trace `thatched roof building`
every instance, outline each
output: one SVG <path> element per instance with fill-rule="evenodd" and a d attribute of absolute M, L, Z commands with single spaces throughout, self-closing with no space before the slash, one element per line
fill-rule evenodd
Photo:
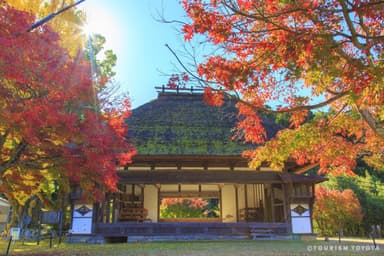
<path fill-rule="evenodd" d="M 312 234 L 311 214 L 314 196 L 314 186 L 325 179 L 318 176 L 299 174 L 296 163 L 287 161 L 284 170 L 274 170 L 266 164 L 256 170 L 248 167 L 248 160 L 241 157 L 242 151 L 256 146 L 243 144 L 240 140 L 232 140 L 238 119 L 238 111 L 233 101 L 227 101 L 223 107 L 215 107 L 205 104 L 202 93 L 164 89 L 159 92 L 158 98 L 133 110 L 131 117 L 127 120 L 129 131 L 129 139 L 138 151 L 131 164 L 118 171 L 119 181 L 118 192 L 107 193 L 104 201 L 95 208 L 96 215 L 91 218 L 94 222 L 93 233 L 105 237 L 125 237 L 129 241 L 138 241 L 152 239 L 198 239 L 202 238 L 219 239 L 226 237 L 257 237 L 260 233 L 264 236 L 286 235 L 292 232 L 296 234 Z M 177 200 L 200 200 L 211 203 L 215 213 L 206 216 L 182 214 L 165 204 Z M 266 118 L 262 121 L 270 138 L 281 128 Z M 80 235 L 82 226 L 72 225 L 73 229 Z M 78 208 L 84 207 L 79 203 Z"/>

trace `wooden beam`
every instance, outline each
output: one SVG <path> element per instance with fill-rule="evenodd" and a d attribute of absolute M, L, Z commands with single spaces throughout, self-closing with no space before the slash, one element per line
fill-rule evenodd
<path fill-rule="evenodd" d="M 204 171 L 186 170 L 182 171 L 170 170 L 164 170 L 160 171 L 124 171 L 118 172 L 119 180 L 120 183 L 124 184 L 205 184 L 209 183 L 220 184 L 269 184 L 292 183 L 303 183 L 312 184 L 321 182 L 327 180 L 326 178 L 319 176 L 309 176 L 285 173 L 283 176 L 280 172 L 267 171 L 266 172 L 248 171 L 228 171 L 218 170 Z"/>
<path fill-rule="evenodd" d="M 318 164 L 320 163 L 316 163 L 312 164 L 304 166 L 301 167 L 293 170 L 292 172 L 296 174 L 303 174 L 312 169 L 320 165 Z"/>
<path fill-rule="evenodd" d="M 185 191 L 177 192 L 171 191 L 173 192 L 160 192 L 160 197 L 163 198 L 189 198 L 194 197 L 213 198 L 219 198 L 220 196 L 220 195 L 219 191 L 204 191 L 200 192 L 190 191 Z"/>
<path fill-rule="evenodd" d="M 248 167 L 248 160 L 240 155 L 219 155 L 215 156 L 207 155 L 137 155 L 133 157 L 132 162 L 129 166 L 129 170 L 132 167 L 153 167 L 154 169 L 159 166 L 160 167 L 197 167 L 203 167 L 207 168 L 212 167 L 227 167 L 231 166 L 236 167 Z"/>
<path fill-rule="evenodd" d="M 263 172 L 241 171 L 201 171 L 187 170 L 183 171 L 167 170 L 163 170 L 161 171 L 136 171 L 118 172 L 120 183 L 131 184 L 204 184 L 210 183 L 231 184 L 236 183 L 241 184 L 271 183 L 283 183 L 277 172 Z"/>

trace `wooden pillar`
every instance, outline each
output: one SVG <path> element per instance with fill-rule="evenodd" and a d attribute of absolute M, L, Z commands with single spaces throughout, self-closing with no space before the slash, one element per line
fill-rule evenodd
<path fill-rule="evenodd" d="M 106 206 L 107 194 L 102 202 L 100 209 L 100 214 L 99 218 L 101 223 L 105 223 L 105 210 Z"/>
<path fill-rule="evenodd" d="M 292 224 L 291 217 L 290 202 L 291 194 L 290 187 L 288 184 L 284 183 L 281 185 L 283 186 L 284 200 L 284 207 L 285 221 L 287 225 L 287 233 L 291 233 L 292 231 Z"/>
<path fill-rule="evenodd" d="M 271 210 L 272 222 L 275 222 L 275 202 L 274 187 L 272 183 L 271 190 L 271 204 L 272 208 Z"/>
<path fill-rule="evenodd" d="M 161 186 L 159 183 L 158 185 L 154 185 L 156 186 L 158 191 L 157 196 L 157 221 L 160 222 L 160 202 L 161 204 L 160 191 Z"/>
<path fill-rule="evenodd" d="M 234 185 L 235 189 L 235 199 L 236 203 L 235 201 L 236 211 L 236 222 L 239 222 L 239 204 L 238 200 L 239 202 L 238 195 L 238 185 L 236 184 Z"/>
<path fill-rule="evenodd" d="M 96 226 L 99 221 L 99 203 L 95 203 L 93 204 L 93 208 L 92 225 L 92 232 L 93 234 L 96 233 Z"/>
<path fill-rule="evenodd" d="M 256 208 L 257 207 L 256 192 L 256 186 L 255 184 L 251 184 L 251 206 L 252 208 Z"/>
<path fill-rule="evenodd" d="M 117 206 L 118 202 L 117 197 L 118 194 L 117 193 L 113 193 L 112 204 L 112 223 L 115 223 L 116 221 L 116 214 L 115 214 L 118 208 Z"/>
<path fill-rule="evenodd" d="M 93 207 L 94 215 L 94 219 L 96 223 L 101 222 L 101 218 L 100 217 L 101 213 L 100 209 L 101 211 L 100 203 L 94 203 L 93 205 L 94 209 Z"/>
<path fill-rule="evenodd" d="M 283 196 L 284 194 L 283 198 L 283 202 L 284 214 L 284 219 L 286 223 L 288 219 L 288 201 L 286 188 L 286 184 L 283 183 L 282 186 Z"/>
<path fill-rule="evenodd" d="M 107 193 L 106 198 L 106 202 L 105 213 L 106 217 L 105 215 L 105 221 L 106 223 L 110 223 L 110 209 L 111 211 L 110 207 L 111 209 L 110 204 L 110 193 Z"/>
<path fill-rule="evenodd" d="M 259 208 L 262 215 L 260 220 L 261 222 L 265 222 L 266 217 L 265 214 L 265 193 L 264 195 L 265 188 L 265 184 L 259 184 Z"/>
<path fill-rule="evenodd" d="M 141 188 L 141 200 L 144 208 L 144 189 L 145 185 L 140 186 Z"/>
<path fill-rule="evenodd" d="M 285 197 L 287 205 L 287 210 L 286 208 L 287 216 L 287 222 L 286 220 L 287 226 L 287 232 L 288 234 L 292 233 L 292 227 L 291 210 L 291 200 L 293 191 L 293 187 L 292 183 L 284 183 L 285 191 Z"/>
<path fill-rule="evenodd" d="M 315 183 L 313 183 L 311 187 L 312 191 L 309 191 L 311 193 L 311 197 L 309 201 L 310 217 L 310 221 L 312 233 L 313 233 L 314 226 L 313 225 L 313 208 L 315 197 Z M 309 188 L 307 189 L 309 190 Z"/>
<path fill-rule="evenodd" d="M 245 205 L 244 203 L 245 209 L 247 212 L 248 204 L 248 197 L 247 193 L 248 195 L 247 190 L 247 184 L 244 184 L 244 191 L 245 203 L 244 201 Z"/>
<path fill-rule="evenodd" d="M 223 220 L 223 213 L 222 200 L 223 202 L 222 193 L 222 187 L 225 185 L 223 184 L 218 184 L 219 189 L 220 205 L 220 215 Z"/>

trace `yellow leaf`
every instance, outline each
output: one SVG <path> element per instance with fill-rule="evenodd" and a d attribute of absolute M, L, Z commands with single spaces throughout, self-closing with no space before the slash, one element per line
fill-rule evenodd
<path fill-rule="evenodd" d="M 71 55 L 75 56 L 80 48 L 81 49 L 84 44 L 86 38 L 83 33 L 82 26 L 85 21 L 85 14 L 75 8 L 71 8 L 66 11 L 56 16 L 47 23 L 60 35 L 60 45 L 68 50 Z M 37 20 L 43 18 L 48 15 L 58 11 L 64 7 L 74 3 L 74 0 L 61 1 L 57 0 L 53 0 L 49 1 L 45 0 L 13 0 L 8 4 L 17 9 L 35 14 Z"/>

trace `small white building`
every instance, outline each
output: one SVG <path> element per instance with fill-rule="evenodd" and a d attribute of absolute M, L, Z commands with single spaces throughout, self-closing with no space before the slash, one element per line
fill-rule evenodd
<path fill-rule="evenodd" d="M 10 207 L 10 205 L 6 199 L 0 197 L 0 231 L 1 233 L 4 229 L 7 223 Z"/>

